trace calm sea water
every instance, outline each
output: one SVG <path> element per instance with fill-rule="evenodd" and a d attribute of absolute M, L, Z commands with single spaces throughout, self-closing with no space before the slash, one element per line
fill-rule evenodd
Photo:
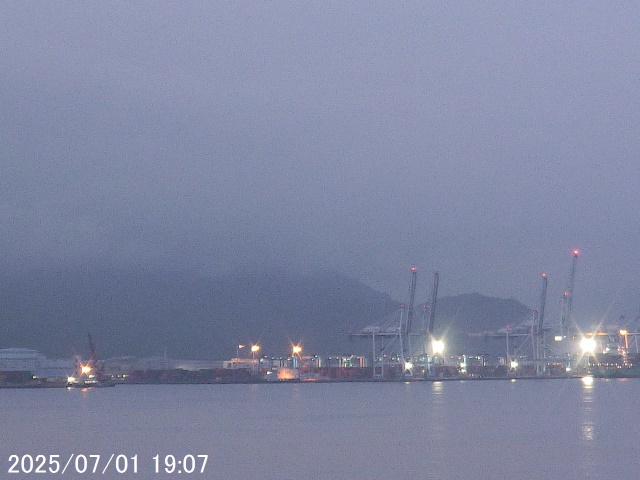
<path fill-rule="evenodd" d="M 230 480 L 331 479 L 596 479 L 637 478 L 640 467 L 640 380 L 595 380 L 590 386 L 579 380 L 545 380 L 385 383 L 237 385 L 124 386 L 102 389 L 0 390 L 0 446 L 3 478 L 206 478 Z M 96 474 L 75 475 L 73 456 L 66 474 L 9 474 L 9 455 L 59 455 L 63 465 L 71 455 L 102 455 Z M 162 471 L 166 454 L 183 461 L 188 454 L 195 456 L 197 473 L 203 460 L 196 455 L 209 455 L 204 474 L 177 473 L 182 464 L 171 474 L 155 473 L 155 455 Z M 137 473 L 133 473 L 133 460 L 129 460 L 128 474 L 118 474 L 111 464 L 104 475 L 100 473 L 111 453 L 137 457 Z"/>

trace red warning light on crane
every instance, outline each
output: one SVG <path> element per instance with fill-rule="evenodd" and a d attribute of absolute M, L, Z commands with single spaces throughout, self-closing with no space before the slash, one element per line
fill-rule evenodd
<path fill-rule="evenodd" d="M 412 272 L 415 271 L 416 271 L 416 267 L 414 266 L 413 266 L 410 268 Z"/>
<path fill-rule="evenodd" d="M 572 253 L 573 253 L 573 255 L 577 257 L 579 254 L 580 253 L 578 249 L 574 249 Z"/>

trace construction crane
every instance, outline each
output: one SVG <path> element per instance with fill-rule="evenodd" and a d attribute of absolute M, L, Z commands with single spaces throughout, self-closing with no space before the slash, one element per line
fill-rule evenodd
<path fill-rule="evenodd" d="M 87 334 L 90 351 L 91 361 L 90 359 L 92 368 L 97 369 L 98 367 L 98 358 L 96 349 L 91 336 L 90 334 Z"/>
<path fill-rule="evenodd" d="M 90 334 L 87 334 L 90 351 L 90 355 L 91 359 L 89 364 L 94 373 L 95 377 L 100 381 L 104 381 L 107 377 L 104 373 L 104 367 L 103 363 L 99 361 L 97 351 L 94 343 Z"/>
<path fill-rule="evenodd" d="M 67 387 L 96 387 L 115 386 L 114 382 L 109 376 L 104 373 L 104 364 L 99 360 L 94 343 L 90 334 L 87 334 L 90 351 L 90 359 L 86 364 L 82 364 L 80 357 L 76 356 L 74 363 L 75 369 L 73 376 L 68 377 L 67 382 Z"/>

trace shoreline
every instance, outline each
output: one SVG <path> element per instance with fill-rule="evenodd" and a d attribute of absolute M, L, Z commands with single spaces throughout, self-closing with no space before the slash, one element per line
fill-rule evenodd
<path fill-rule="evenodd" d="M 244 385 L 261 384 L 265 385 L 296 384 L 373 383 L 425 383 L 479 381 L 505 381 L 528 380 L 572 380 L 581 379 L 585 377 L 602 378 L 640 378 L 640 377 L 614 377 L 583 375 L 575 375 L 571 376 L 522 376 L 500 377 L 496 376 L 486 377 L 454 377 L 432 378 L 420 378 L 360 379 L 339 379 L 305 380 L 295 379 L 291 380 L 269 381 L 260 379 L 241 381 L 203 381 L 199 382 L 193 381 L 171 382 L 117 382 L 113 385 L 103 386 L 69 386 L 65 383 L 41 383 L 0 385 L 0 389 L 42 389 L 63 388 L 67 389 L 84 388 L 106 388 L 128 386 L 153 385 Z"/>

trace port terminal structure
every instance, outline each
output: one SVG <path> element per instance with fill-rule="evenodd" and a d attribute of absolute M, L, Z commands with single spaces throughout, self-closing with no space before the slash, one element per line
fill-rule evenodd
<path fill-rule="evenodd" d="M 539 305 L 525 318 L 496 331 L 473 333 L 468 335 L 504 342 L 504 355 L 496 362 L 483 355 L 444 356 L 444 340 L 434 336 L 439 274 L 435 272 L 430 304 L 422 305 L 422 322 L 418 325 L 414 320 L 414 306 L 417 272 L 415 267 L 411 268 L 409 302 L 381 321 L 367 326 L 350 336 L 367 339 L 371 342 L 371 355 L 374 379 L 422 380 L 501 378 L 567 378 L 591 375 L 601 377 L 607 376 L 630 377 L 640 376 L 640 352 L 639 345 L 640 315 L 636 318 L 635 325 L 626 324 L 593 327 L 591 332 L 585 332 L 579 328 L 572 315 L 577 263 L 580 251 L 574 248 L 567 284 L 562 296 L 562 312 L 558 323 L 545 323 L 548 280 L 546 273 L 541 274 L 542 282 Z"/>
<path fill-rule="evenodd" d="M 435 272 L 431 298 L 431 302 L 422 306 L 421 324 L 417 325 L 415 321 L 415 299 L 417 279 L 417 271 L 416 267 L 411 267 L 411 278 L 408 304 L 404 305 L 380 322 L 365 327 L 357 333 L 351 333 L 351 337 L 371 339 L 372 355 L 373 379 L 397 378 L 407 380 L 418 379 L 422 380 L 436 375 L 437 370 L 444 366 L 444 345 L 443 341 L 434 337 L 433 332 L 436 311 L 439 280 L 439 272 Z"/>
<path fill-rule="evenodd" d="M 636 319 L 635 325 L 599 325 L 586 332 L 579 327 L 572 314 L 577 262 L 580 252 L 575 248 L 571 253 L 572 257 L 571 267 L 566 286 L 561 299 L 561 315 L 558 323 L 545 323 L 545 313 L 548 279 L 546 274 L 541 274 L 542 281 L 539 308 L 532 311 L 528 317 L 513 326 L 507 326 L 494 332 L 486 332 L 471 335 L 505 341 L 505 362 L 510 375 L 535 377 L 564 376 L 568 377 L 589 375 L 604 376 L 611 374 L 634 376 L 640 375 L 640 351 L 638 347 L 638 323 L 640 316 Z M 631 352 L 629 346 L 629 337 L 635 341 L 635 353 Z"/>
<path fill-rule="evenodd" d="M 580 328 L 574 318 L 572 310 L 579 250 L 575 249 L 571 252 L 572 260 L 567 283 L 561 299 L 561 315 L 558 323 L 545 323 L 545 312 L 548 279 L 546 274 L 541 274 L 542 281 L 539 308 L 522 321 L 494 332 L 484 332 L 480 334 L 472 334 L 505 342 L 505 363 L 508 368 L 509 375 L 533 377 L 581 377 L 585 376 L 608 377 L 640 377 L 640 351 L 638 341 L 640 322 L 640 314 L 635 320 L 634 325 L 620 321 L 619 325 L 597 325 L 586 331 Z"/>
<path fill-rule="evenodd" d="M 259 354 L 261 347 L 257 344 L 237 344 L 236 357 L 230 360 L 170 360 L 165 349 L 164 356 L 139 359 L 128 357 L 105 360 L 99 358 L 91 336 L 87 335 L 91 355 L 89 361 L 52 360 L 33 350 L 14 348 L 0 350 L 0 388 L 49 387 L 99 387 L 120 384 L 165 383 L 252 383 L 282 381 L 376 381 L 443 380 L 594 377 L 640 378 L 640 315 L 630 322 L 621 316 L 618 325 L 597 325 L 588 330 L 580 330 L 572 315 L 572 300 L 575 283 L 578 251 L 574 251 L 567 287 L 562 296 L 562 313 L 557 324 L 545 323 L 548 278 L 543 273 L 539 309 L 533 310 L 521 321 L 495 331 L 470 334 L 496 340 L 502 353 L 492 355 L 444 355 L 445 339 L 434 335 L 438 296 L 439 274 L 435 271 L 430 302 L 421 307 L 421 322 L 415 307 L 417 270 L 412 267 L 408 303 L 380 322 L 367 326 L 353 336 L 369 340 L 371 347 L 371 356 L 352 355 L 303 355 L 302 344 L 291 344 L 291 353 L 276 357 Z M 247 352 L 244 359 L 240 355 L 240 351 Z"/>

